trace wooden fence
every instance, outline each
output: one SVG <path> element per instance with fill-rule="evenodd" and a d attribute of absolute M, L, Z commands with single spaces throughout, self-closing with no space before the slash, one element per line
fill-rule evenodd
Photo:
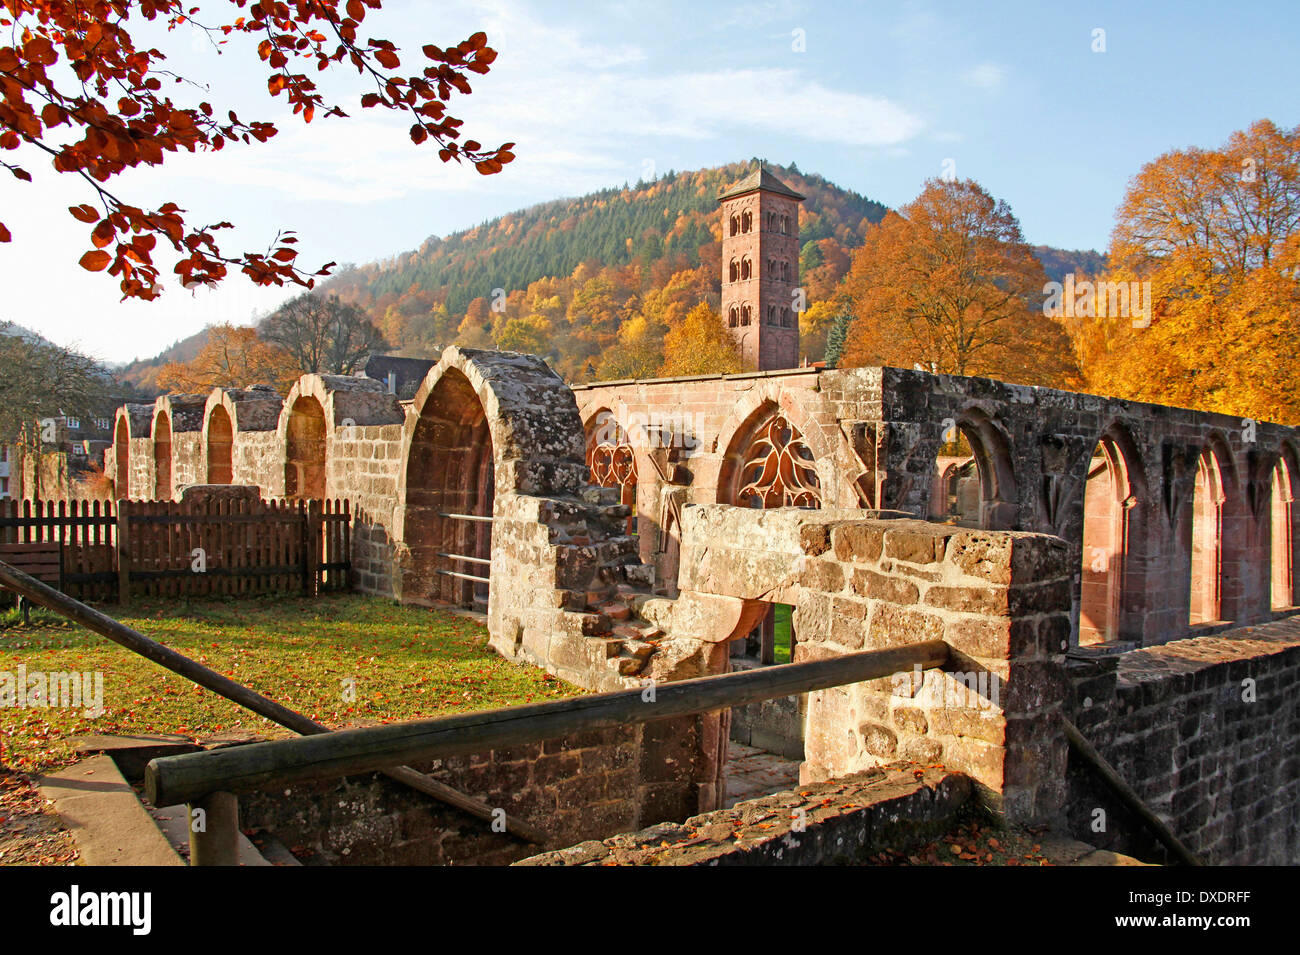
<path fill-rule="evenodd" d="M 346 590 L 349 586 L 351 515 L 348 501 L 275 501 L 219 500 L 200 504 L 165 501 L 0 501 L 0 543 L 61 543 L 63 550 L 63 591 L 78 599 L 127 601 L 133 596 L 250 595 L 277 592 L 299 592 L 312 596 L 324 590 Z"/>

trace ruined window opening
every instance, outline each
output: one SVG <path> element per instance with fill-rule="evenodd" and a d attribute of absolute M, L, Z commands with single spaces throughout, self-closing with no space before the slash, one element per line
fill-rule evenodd
<path fill-rule="evenodd" d="M 296 399 L 291 409 L 286 434 L 285 497 L 292 499 L 323 499 L 325 495 L 326 428 L 324 411 L 319 400 L 310 396 L 302 396 Z"/>
<path fill-rule="evenodd" d="M 233 428 L 230 416 L 223 406 L 218 405 L 214 408 L 208 424 L 207 470 L 206 484 L 231 484 L 233 477 L 232 453 L 233 449 Z"/>
<path fill-rule="evenodd" d="M 637 532 L 636 505 L 637 477 L 636 458 L 627 433 L 608 409 L 597 412 L 589 428 L 586 457 L 593 485 L 604 487 L 620 487 L 620 502 L 632 510 L 626 520 L 626 533 L 634 536 Z"/>
<path fill-rule="evenodd" d="M 1224 495 L 1222 473 L 1217 455 L 1212 449 L 1206 448 L 1199 457 L 1192 504 L 1190 598 L 1189 622 L 1193 625 L 1221 620 L 1222 608 L 1222 523 Z"/>
<path fill-rule="evenodd" d="M 129 427 L 124 416 L 118 420 L 114 442 L 115 466 L 115 496 L 120 499 L 129 499 L 130 449 Z"/>
<path fill-rule="evenodd" d="M 172 476 L 172 433 L 169 417 L 165 411 L 160 411 L 156 418 L 153 431 L 154 435 L 153 451 L 154 463 L 154 500 L 169 500 L 173 497 Z"/>
<path fill-rule="evenodd" d="M 1294 521 L 1294 491 L 1292 474 L 1284 458 L 1279 458 L 1272 471 L 1270 513 L 1271 525 L 1271 606 L 1274 610 L 1288 608 L 1295 605 L 1294 561 L 1295 557 Z"/>
<path fill-rule="evenodd" d="M 1130 514 L 1136 503 L 1131 484 L 1127 459 L 1114 439 L 1107 437 L 1099 442 L 1090 461 L 1084 490 L 1078 640 L 1081 647 L 1120 640 L 1126 567 L 1129 554 Z"/>
<path fill-rule="evenodd" d="M 990 419 L 973 412 L 954 425 L 950 419 L 936 456 L 930 493 L 929 514 L 932 519 L 965 527 L 988 529 L 1010 529 L 1015 526 L 1017 513 L 1015 478 L 1006 441 Z"/>

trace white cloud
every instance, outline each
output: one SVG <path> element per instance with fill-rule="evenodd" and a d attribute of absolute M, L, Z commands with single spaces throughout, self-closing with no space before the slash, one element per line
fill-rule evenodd
<path fill-rule="evenodd" d="M 1005 79 L 1005 70 L 999 65 L 989 62 L 985 62 L 964 73 L 961 80 L 968 85 L 988 89 L 1000 88 Z"/>

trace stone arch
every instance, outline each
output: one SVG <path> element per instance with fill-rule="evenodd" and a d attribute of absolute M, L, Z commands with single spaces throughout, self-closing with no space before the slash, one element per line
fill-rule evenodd
<path fill-rule="evenodd" d="M 155 413 L 152 430 L 153 436 L 153 471 L 154 479 L 153 500 L 170 500 L 173 495 L 172 473 L 173 461 L 172 449 L 173 437 L 170 416 L 166 409 L 159 408 Z"/>
<path fill-rule="evenodd" d="M 1010 441 L 999 424 L 980 407 L 968 407 L 955 418 L 938 422 L 942 430 L 934 470 L 938 474 L 969 471 L 972 463 L 976 478 L 969 501 L 962 494 L 956 503 L 945 501 L 931 504 L 930 515 L 989 530 L 1007 530 L 1016 528 L 1019 518 L 1018 494 Z M 979 492 L 976 500 L 974 495 L 975 487 Z"/>
<path fill-rule="evenodd" d="M 124 413 L 125 409 L 120 409 L 114 428 L 114 486 L 116 498 L 128 499 L 130 495 L 130 436 L 128 416 Z"/>
<path fill-rule="evenodd" d="M 1300 603 L 1295 570 L 1298 556 L 1296 525 L 1299 517 L 1295 501 L 1300 497 L 1300 457 L 1292 446 L 1284 444 L 1272 469 L 1270 485 L 1270 608 L 1278 610 L 1296 606 Z"/>
<path fill-rule="evenodd" d="M 320 499 L 326 497 L 326 460 L 328 431 L 323 403 L 318 396 L 311 394 L 291 395 L 285 406 L 285 437 L 284 496 L 290 499 Z"/>
<path fill-rule="evenodd" d="M 1083 487 L 1078 635 L 1079 645 L 1106 643 L 1128 638 L 1140 638 L 1142 630 L 1146 532 L 1146 522 L 1150 511 L 1148 488 L 1139 452 L 1128 429 L 1116 422 L 1100 434 L 1085 465 Z"/>
<path fill-rule="evenodd" d="M 217 403 L 211 410 L 207 416 L 205 424 L 206 484 L 231 484 L 233 479 L 233 447 L 234 433 L 231 415 L 223 405 Z"/>
<path fill-rule="evenodd" d="M 768 381 L 746 392 L 718 429 L 716 447 L 721 454 L 717 485 L 712 496 L 716 503 L 733 504 L 729 486 L 746 444 L 746 433 L 774 410 L 778 410 L 801 433 L 802 439 L 812 453 L 823 498 L 823 505 L 857 506 L 857 495 L 849 489 L 846 499 L 844 488 L 836 481 L 837 469 L 835 464 L 836 446 L 815 420 L 809 418 L 798 398 L 800 393 L 788 391 L 777 381 Z"/>
<path fill-rule="evenodd" d="M 1221 620 L 1223 611 L 1224 519 L 1224 510 L 1231 484 L 1230 458 L 1226 456 L 1222 442 L 1212 439 L 1202 449 L 1198 458 L 1193 487 L 1190 529 L 1189 622 L 1193 625 Z"/>
<path fill-rule="evenodd" d="M 764 508 L 786 506 L 823 507 L 822 482 L 817 470 L 818 460 L 803 431 L 776 401 L 768 400 L 755 409 L 733 433 L 721 467 L 717 492 L 718 503 Z"/>
<path fill-rule="evenodd" d="M 464 599 L 464 590 L 457 591 L 440 578 L 459 580 L 436 572 L 451 569 L 443 553 L 479 556 L 453 547 L 483 546 L 478 537 L 454 526 L 438 513 L 467 513 L 491 517 L 497 526 L 517 496 L 572 494 L 588 484 L 584 432 L 572 390 L 539 358 L 525 354 L 482 351 L 450 346 L 422 382 L 403 427 L 402 465 L 398 483 L 399 509 L 394 521 L 402 554 L 401 595 L 403 600 Z M 497 590 L 488 588 L 489 616 L 495 611 Z M 484 559 L 494 562 L 488 534 Z M 488 527 L 486 522 L 460 522 Z"/>

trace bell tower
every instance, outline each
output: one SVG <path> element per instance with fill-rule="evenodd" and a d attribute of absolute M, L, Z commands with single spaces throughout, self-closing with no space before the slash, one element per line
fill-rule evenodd
<path fill-rule="evenodd" d="M 798 210 L 803 198 L 761 166 L 728 188 L 719 198 L 723 220 L 721 301 L 722 319 L 739 346 L 746 370 L 771 370 L 797 367 L 799 356 L 799 324 L 794 291 L 799 287 Z"/>

